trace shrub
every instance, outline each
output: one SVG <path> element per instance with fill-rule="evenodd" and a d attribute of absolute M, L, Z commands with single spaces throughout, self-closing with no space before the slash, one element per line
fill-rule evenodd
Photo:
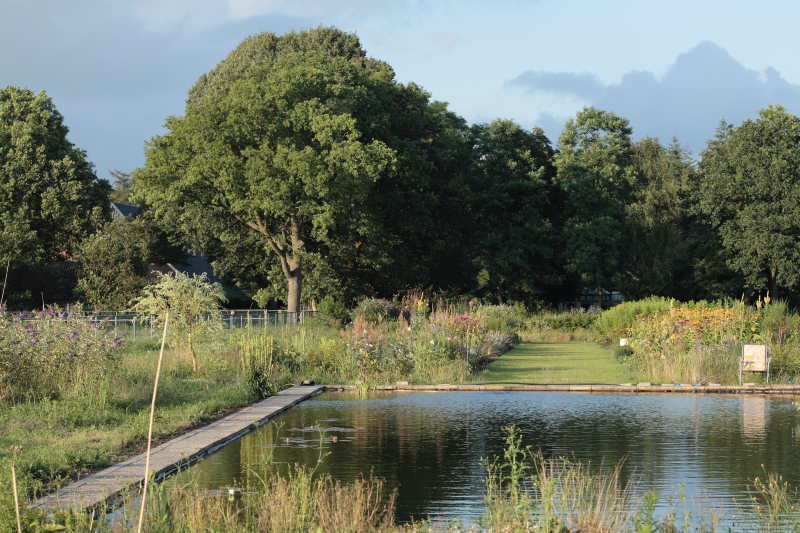
<path fill-rule="evenodd" d="M 141 313 L 155 316 L 159 322 L 163 322 L 168 312 L 171 325 L 170 329 L 187 348 L 191 356 L 193 371 L 198 372 L 198 363 L 194 343 L 196 336 L 204 332 L 219 328 L 220 323 L 215 314 L 220 308 L 222 302 L 226 301 L 221 284 L 209 282 L 205 273 L 198 275 L 188 275 L 180 272 L 170 275 L 158 272 L 158 281 L 145 287 L 140 297 L 135 300 L 133 309 Z"/>
<path fill-rule="evenodd" d="M 475 311 L 475 315 L 483 324 L 486 329 L 507 332 L 517 332 L 523 328 L 528 318 L 528 314 L 525 308 L 522 304 L 505 304 L 503 305 L 480 305 Z"/>
<path fill-rule="evenodd" d="M 82 316 L 80 310 L 68 312 L 55 307 L 36 312 L 31 319 L 23 319 L 23 315 L 0 312 L 0 403 L 8 404 L 71 395 L 90 388 L 92 384 L 102 381 L 111 366 L 113 353 L 122 340 L 101 329 L 102 323 Z"/>
<path fill-rule="evenodd" d="M 490 356 L 498 356 L 508 351 L 516 344 L 520 342 L 519 336 L 515 333 L 506 333 L 498 331 L 491 331 L 486 334 L 484 344 L 484 348 L 482 352 Z"/>
<path fill-rule="evenodd" d="M 357 307 L 353 310 L 352 315 L 353 320 L 360 318 L 371 324 L 378 324 L 386 320 L 393 320 L 397 319 L 400 313 L 399 307 L 395 304 L 385 299 L 371 298 L 364 298 L 359 303 Z"/>
<path fill-rule="evenodd" d="M 573 332 L 579 329 L 585 329 L 592 326 L 599 316 L 599 312 L 594 310 L 586 310 L 580 309 L 574 311 L 555 313 L 541 313 L 533 316 L 529 322 L 529 326 L 534 329 Z"/>
<path fill-rule="evenodd" d="M 342 322 L 346 321 L 349 317 L 349 312 L 347 306 L 338 299 L 331 296 L 325 296 L 320 302 L 318 306 L 318 312 L 325 317 Z"/>
<path fill-rule="evenodd" d="M 153 234 L 141 220 L 125 221 L 111 221 L 100 231 L 84 240 L 81 245 L 79 260 L 81 268 L 76 290 L 84 302 L 97 308 L 112 309 L 125 309 L 134 298 L 148 282 L 151 251 L 155 241 Z"/>
<path fill-rule="evenodd" d="M 636 322 L 637 317 L 646 316 L 661 311 L 668 311 L 674 304 L 674 300 L 661 297 L 654 296 L 641 300 L 621 303 L 601 313 L 594 323 L 594 328 L 600 336 L 608 342 L 620 337 L 627 337 L 629 328 Z"/>

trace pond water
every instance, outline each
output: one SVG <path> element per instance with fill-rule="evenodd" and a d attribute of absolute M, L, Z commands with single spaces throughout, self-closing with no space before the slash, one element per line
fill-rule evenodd
<path fill-rule="evenodd" d="M 484 470 L 482 458 L 501 456 L 504 445 L 504 426 L 517 425 L 526 444 L 542 450 L 545 456 L 565 456 L 597 465 L 613 465 L 624 458 L 623 477 L 634 481 L 638 493 L 655 490 L 661 495 L 661 513 L 679 504 L 698 516 L 700 508 L 713 508 L 716 513 L 741 525 L 752 511 L 750 487 L 753 478 L 774 471 L 793 483 L 800 482 L 800 411 L 793 399 L 755 396 L 589 394 L 548 392 L 426 392 L 374 394 L 363 400 L 347 393 L 327 393 L 305 402 L 198 464 L 180 476 L 190 476 L 207 489 L 243 486 L 248 475 L 268 467 L 277 468 L 292 462 L 313 466 L 322 452 L 328 454 L 319 469 L 345 482 L 372 472 L 398 491 L 398 520 L 428 518 L 438 521 L 460 520 L 465 524 L 473 523 L 484 511 Z"/>

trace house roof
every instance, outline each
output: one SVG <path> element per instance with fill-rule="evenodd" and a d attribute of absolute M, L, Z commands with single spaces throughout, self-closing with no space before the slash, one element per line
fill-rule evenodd
<path fill-rule="evenodd" d="M 131 218 L 135 216 L 139 213 L 140 209 L 134 205 L 117 202 L 111 202 L 111 206 L 113 211 L 119 215 L 125 218 Z"/>
<path fill-rule="evenodd" d="M 230 301 L 250 300 L 249 296 L 236 286 L 227 283 L 214 274 L 213 268 L 205 255 L 188 255 L 179 263 L 167 263 L 166 266 L 175 272 L 181 272 L 187 275 L 197 275 L 206 274 L 208 280 L 213 283 L 217 283 L 221 284 L 226 298 Z"/>

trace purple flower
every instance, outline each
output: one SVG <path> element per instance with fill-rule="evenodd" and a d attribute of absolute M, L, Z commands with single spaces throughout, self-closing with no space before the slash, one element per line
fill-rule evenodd
<path fill-rule="evenodd" d="M 32 345 L 34 345 L 38 343 L 39 341 L 36 339 L 31 339 L 31 341 L 30 341 Z"/>
<path fill-rule="evenodd" d="M 70 352 L 66 354 L 66 356 L 72 358 L 77 357 L 77 353 L 73 352 Z"/>
<path fill-rule="evenodd" d="M 23 332 L 28 333 L 34 333 L 36 330 L 33 328 L 27 328 L 23 330 L 25 331 Z"/>
<path fill-rule="evenodd" d="M 73 331 L 69 333 L 68 338 L 71 339 L 75 339 L 78 335 L 76 331 Z"/>

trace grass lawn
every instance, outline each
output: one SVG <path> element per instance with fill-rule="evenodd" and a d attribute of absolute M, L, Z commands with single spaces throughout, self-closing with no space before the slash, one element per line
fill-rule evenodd
<path fill-rule="evenodd" d="M 488 369 L 476 378 L 476 382 L 486 383 L 503 382 L 552 384 L 573 383 L 608 383 L 615 384 L 631 382 L 635 379 L 629 370 L 616 360 L 612 351 L 594 343 L 572 342 L 564 343 L 532 342 L 519 345 L 489 365 Z"/>

